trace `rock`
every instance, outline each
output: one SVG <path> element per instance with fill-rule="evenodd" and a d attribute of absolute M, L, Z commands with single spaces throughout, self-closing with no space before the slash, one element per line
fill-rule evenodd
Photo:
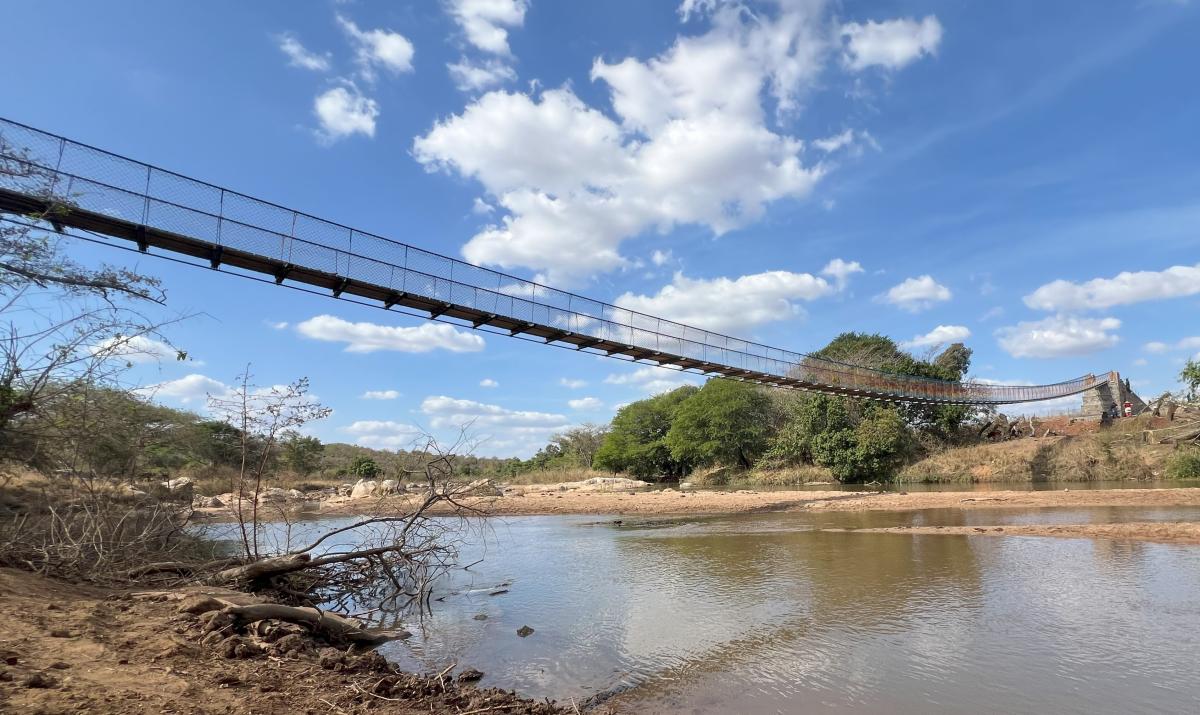
<path fill-rule="evenodd" d="M 479 621 L 483 621 L 488 619 L 488 615 L 483 613 L 474 615 L 472 619 Z"/>
<path fill-rule="evenodd" d="M 287 500 L 289 495 L 287 490 L 277 487 L 273 487 L 264 490 L 258 494 L 258 499 L 259 503 L 279 503 Z"/>
<path fill-rule="evenodd" d="M 34 673 L 23 679 L 22 683 L 25 687 L 33 689 L 45 689 L 57 687 L 57 681 L 49 676 L 39 673 Z"/>
<path fill-rule="evenodd" d="M 178 491 L 183 491 L 192 487 L 193 483 L 192 479 L 188 477 L 181 477 L 161 482 L 161 485 L 169 491 L 175 492 Z"/>
<path fill-rule="evenodd" d="M 535 630 L 527 625 L 525 625 L 517 630 L 517 635 L 522 638 L 527 637 L 535 632 Z"/>
<path fill-rule="evenodd" d="M 694 483 L 684 481 L 679 484 L 680 489 L 690 489 L 694 488 Z"/>
<path fill-rule="evenodd" d="M 225 504 L 219 497 L 213 496 L 210 497 L 198 496 L 193 499 L 193 506 L 197 508 L 220 508 L 225 506 Z"/>
<path fill-rule="evenodd" d="M 289 489 L 286 493 L 286 498 L 294 500 L 303 500 L 306 498 L 304 493 L 296 489 Z"/>
<path fill-rule="evenodd" d="M 473 496 L 482 496 L 495 497 L 502 496 L 503 492 L 497 487 L 493 480 L 489 479 L 481 479 L 471 482 L 465 489 L 464 493 Z"/>
<path fill-rule="evenodd" d="M 510 591 L 505 588 L 503 589 L 498 589 L 493 591 L 488 594 L 490 596 L 495 596 L 507 593 Z"/>
<path fill-rule="evenodd" d="M 397 481 L 389 479 L 379 483 L 378 495 L 388 495 L 402 493 L 406 491 L 404 485 Z"/>
<path fill-rule="evenodd" d="M 483 678 L 484 673 L 474 668 L 467 668 L 458 674 L 457 679 L 460 682 L 476 682 Z"/>
<path fill-rule="evenodd" d="M 354 484 L 350 496 L 353 499 L 368 498 L 375 495 L 378 490 L 378 483 L 373 480 L 360 480 Z"/>
<path fill-rule="evenodd" d="M 127 484 L 121 486 L 121 492 L 128 496 L 132 496 L 136 497 L 145 496 L 146 492 L 137 489 Z"/>

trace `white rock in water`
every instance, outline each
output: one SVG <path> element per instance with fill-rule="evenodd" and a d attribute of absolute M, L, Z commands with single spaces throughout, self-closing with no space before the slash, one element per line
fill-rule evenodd
<path fill-rule="evenodd" d="M 353 499 L 367 498 L 375 495 L 378 489 L 378 483 L 373 480 L 364 480 L 360 479 L 352 488 L 350 496 Z"/>

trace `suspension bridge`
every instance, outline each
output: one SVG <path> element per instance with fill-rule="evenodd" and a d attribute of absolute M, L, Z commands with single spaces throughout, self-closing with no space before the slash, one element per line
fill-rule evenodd
<path fill-rule="evenodd" d="M 335 298 L 353 297 L 390 310 L 418 311 L 422 317 L 663 367 L 779 387 L 889 401 L 928 404 L 999 405 L 1046 400 L 1082 393 L 1108 382 L 1112 377 L 1089 375 L 1053 384 L 1017 386 L 939 380 L 891 373 L 764 345 L 633 311 L 426 251 L 411 245 L 318 218 L 5 119 L 0 119 L 0 213 L 8 223 L 49 226 L 61 233 L 104 242 L 124 242 L 145 253 L 153 251 L 214 269 L 235 268 L 237 274 L 325 292 Z"/>

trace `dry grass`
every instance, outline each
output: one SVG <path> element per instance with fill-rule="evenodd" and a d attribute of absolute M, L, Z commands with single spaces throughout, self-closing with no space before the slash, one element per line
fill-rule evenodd
<path fill-rule="evenodd" d="M 1139 443 L 1134 435 L 1140 433 L 1139 426 L 1131 424 L 1128 431 L 1112 430 L 1093 435 L 1024 439 L 954 448 L 930 456 L 904 468 L 897 478 L 903 482 L 983 482 L 1148 480 L 1162 475 L 1163 449 Z"/>

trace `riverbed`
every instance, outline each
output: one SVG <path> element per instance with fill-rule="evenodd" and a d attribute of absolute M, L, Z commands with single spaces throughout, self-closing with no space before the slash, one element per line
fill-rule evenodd
<path fill-rule="evenodd" d="M 385 655 L 411 670 L 439 671 L 452 664 L 484 670 L 484 684 L 516 689 L 526 695 L 578 703 L 603 702 L 620 712 L 712 713 L 899 712 L 1183 712 L 1200 710 L 1200 680 L 1193 663 L 1200 646 L 1200 548 L 1116 540 L 869 533 L 841 530 L 916 525 L 1074 524 L 1200 520 L 1200 507 L 1188 506 L 835 512 L 682 517 L 531 516 L 496 519 L 463 550 L 462 563 L 484 560 L 444 584 L 431 616 L 405 621 L 414 637 L 384 646 Z M 534 630 L 524 638 L 516 632 L 526 625 Z"/>

